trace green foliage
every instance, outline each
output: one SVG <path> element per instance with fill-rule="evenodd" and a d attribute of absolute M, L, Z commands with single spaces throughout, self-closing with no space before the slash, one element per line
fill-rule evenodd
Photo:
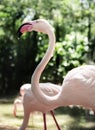
<path fill-rule="evenodd" d="M 71 69 L 78 66 L 83 64 L 85 60 L 85 56 L 86 56 L 88 50 L 88 46 L 87 37 L 82 36 L 80 33 L 71 32 L 71 34 L 67 34 L 63 42 L 61 43 L 57 43 L 56 50 L 56 52 L 59 56 L 60 55 L 61 66 L 59 68 L 59 73 L 60 71 L 63 75 L 64 77 L 63 68 L 65 68 L 65 72 L 66 72 Z"/>
<path fill-rule="evenodd" d="M 95 50 L 94 44 L 95 40 L 95 22 L 94 24 L 95 17 L 94 12 L 95 14 L 95 4 L 94 0 L 81 0 L 79 1 L 75 0 L 69 1 L 71 0 L 58 0 L 60 1 L 50 0 L 46 1 L 46 0 L 10 0 L 2 0 L 0 3 L 0 58 L 0 91 L 4 94 L 8 93 L 12 94 L 14 92 L 19 90 L 20 85 L 27 82 L 30 82 L 31 76 L 35 68 L 42 58 L 47 48 L 48 44 L 48 37 L 42 34 L 38 33 L 28 33 L 22 36 L 20 40 L 17 39 L 16 33 L 19 26 L 25 21 L 30 20 L 41 18 L 45 18 L 51 23 L 55 30 L 56 40 L 56 46 L 54 55 L 49 63 L 46 68 L 43 74 L 42 73 L 41 81 L 50 81 L 58 83 L 61 83 L 64 77 L 69 70 L 80 65 L 85 64 L 90 61 L 94 62 L 95 58 L 94 54 Z"/>

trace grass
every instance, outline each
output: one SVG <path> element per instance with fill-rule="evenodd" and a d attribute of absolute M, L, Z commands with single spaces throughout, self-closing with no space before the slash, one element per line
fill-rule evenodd
<path fill-rule="evenodd" d="M 0 99 L 0 130 L 17 130 L 21 125 L 23 118 L 23 109 L 24 108 L 20 107 L 17 112 L 17 117 L 14 117 L 13 114 L 13 99 L 9 100 L 11 99 Z M 76 117 L 68 115 L 69 114 L 59 114 L 55 112 L 56 114 L 56 118 L 61 128 L 61 130 L 95 130 L 95 124 L 93 120 L 92 121 L 92 116 L 90 120 L 86 120 L 85 116 L 76 116 Z M 32 114 L 31 115 L 28 126 L 26 130 L 42 130 L 43 128 L 43 122 L 42 113 L 36 112 Z M 47 114 L 47 124 L 48 130 L 57 130 L 56 126 L 55 125 L 54 121 L 50 114 Z"/>

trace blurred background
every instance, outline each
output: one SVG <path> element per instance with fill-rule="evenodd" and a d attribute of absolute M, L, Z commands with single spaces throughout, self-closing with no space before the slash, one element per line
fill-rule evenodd
<path fill-rule="evenodd" d="M 48 64 L 46 68 L 41 77 L 41 82 L 50 82 L 58 84 L 61 84 L 67 72 L 72 69 L 78 66 L 85 64 L 95 64 L 95 0 L 57 0 L 59 1 L 53 0 L 47 0 L 49 1 L 43 0 L 0 0 L 0 93 L 0 97 L 11 97 L 18 94 L 21 85 L 25 83 L 30 83 L 32 75 L 36 67 L 44 55 L 48 45 L 48 37 L 40 33 L 33 32 L 24 34 L 19 40 L 17 37 L 17 31 L 19 27 L 23 22 L 41 18 L 47 19 L 54 28 L 56 37 L 56 46 L 54 55 Z M 60 110 L 61 113 L 65 109 Z M 82 113 L 85 113 L 82 108 Z M 67 107 L 66 111 L 68 111 Z"/>

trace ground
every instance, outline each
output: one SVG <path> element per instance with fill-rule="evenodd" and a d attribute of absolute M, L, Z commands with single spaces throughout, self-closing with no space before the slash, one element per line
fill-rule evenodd
<path fill-rule="evenodd" d="M 66 109 L 65 111 L 62 107 L 63 112 L 61 113 L 57 113 L 59 112 L 55 111 L 56 118 L 61 128 L 61 130 L 95 130 L 95 117 L 93 121 L 93 116 L 91 116 L 87 119 L 86 120 L 86 115 L 82 115 L 80 110 L 76 111 L 75 110 L 73 114 L 71 115 L 70 115 L 69 111 Z M 17 129 L 21 126 L 23 119 L 23 111 L 22 107 L 20 108 L 18 108 L 17 113 L 17 117 L 14 117 L 13 114 L 13 103 L 14 99 L 10 100 L 11 99 L 3 99 L 1 100 L 0 98 L 0 130 L 19 130 Z M 31 114 L 28 126 L 26 129 L 27 130 L 43 130 L 43 122 L 42 113 L 37 112 L 32 114 Z M 49 113 L 47 115 L 47 130 L 57 130 L 56 126 L 54 122 L 54 121 Z M 75 112 L 76 112 L 76 116 L 72 116 L 75 115 Z M 79 116 L 78 114 L 79 111 Z M 72 111 L 71 109 L 70 111 Z"/>

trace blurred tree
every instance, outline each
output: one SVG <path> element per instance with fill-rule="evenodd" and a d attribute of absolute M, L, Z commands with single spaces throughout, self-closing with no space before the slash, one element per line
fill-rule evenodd
<path fill-rule="evenodd" d="M 17 92 L 19 88 L 23 83 L 30 82 L 32 73 L 34 72 L 35 68 L 42 58 L 46 50 L 48 45 L 48 41 L 47 36 L 40 33 L 32 32 L 33 33 L 28 33 L 22 36 L 20 40 L 17 39 L 16 33 L 19 26 L 25 21 L 30 20 L 41 18 L 45 18 L 54 26 L 56 38 L 56 47 L 54 56 L 49 63 L 41 77 L 41 81 L 50 81 L 58 83 L 61 83 L 66 73 L 71 69 L 78 66 L 86 63 L 90 63 L 89 61 L 93 62 L 95 59 L 94 57 L 95 53 L 94 40 L 95 42 L 95 28 L 94 24 L 95 14 L 94 16 L 95 10 L 95 0 L 81 0 L 79 1 L 75 0 L 69 1 L 71 0 L 58 0 L 60 1 L 50 0 L 46 1 L 46 0 L 10 0 L 4 0 L 0 2 L 0 58 L 0 90 L 2 94 L 11 94 Z"/>

